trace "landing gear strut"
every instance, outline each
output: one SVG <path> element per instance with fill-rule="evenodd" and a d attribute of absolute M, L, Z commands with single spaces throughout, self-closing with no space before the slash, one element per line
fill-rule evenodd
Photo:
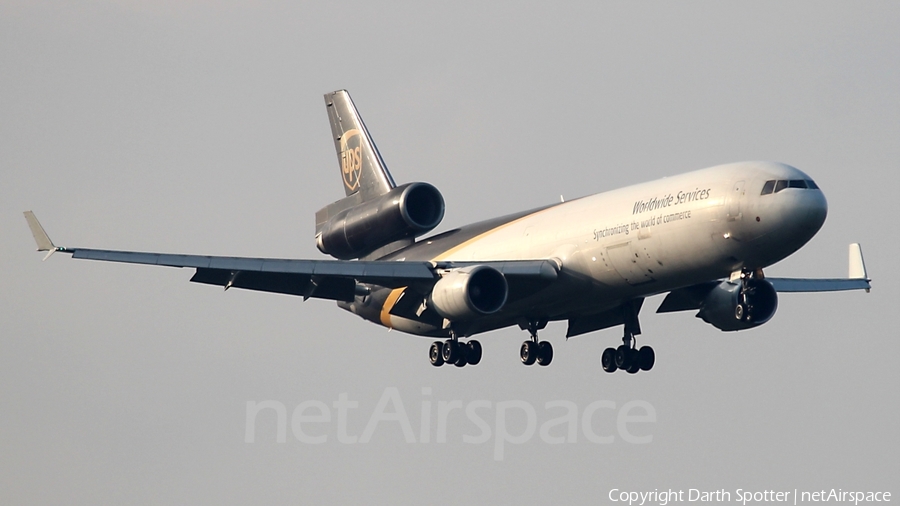
<path fill-rule="evenodd" d="M 537 332 L 546 327 L 547 321 L 545 318 L 540 320 L 530 320 L 524 326 L 520 324 L 520 327 L 529 331 L 530 339 L 523 342 L 520 348 L 520 359 L 524 365 L 532 365 L 536 362 L 542 366 L 546 366 L 550 364 L 553 358 L 553 349 L 551 343 L 546 341 L 539 341 Z"/>
<path fill-rule="evenodd" d="M 749 297 L 756 289 L 750 285 L 750 281 L 754 279 L 760 279 L 765 278 L 762 269 L 752 270 L 743 268 L 740 275 L 741 285 L 741 290 L 739 296 L 737 305 L 735 307 L 735 319 L 741 321 L 750 320 L 753 312 L 753 307 L 749 302 Z"/>
<path fill-rule="evenodd" d="M 468 364 L 473 365 L 477 365 L 480 361 L 482 357 L 482 347 L 479 341 L 475 340 L 470 340 L 466 342 L 459 342 L 457 334 L 451 330 L 451 338 L 445 341 L 436 341 L 431 344 L 429 351 L 429 358 L 432 365 L 436 366 L 440 366 L 446 363 L 454 365 L 458 367 L 463 367 Z"/>
<path fill-rule="evenodd" d="M 637 348 L 635 336 L 641 334 L 638 318 L 638 313 L 642 301 L 631 301 L 622 307 L 623 313 L 624 329 L 623 344 L 616 348 L 606 348 L 601 357 L 601 364 L 604 371 L 611 373 L 618 369 L 622 369 L 629 373 L 634 374 L 641 370 L 649 371 L 655 363 L 655 351 L 649 346 Z"/>

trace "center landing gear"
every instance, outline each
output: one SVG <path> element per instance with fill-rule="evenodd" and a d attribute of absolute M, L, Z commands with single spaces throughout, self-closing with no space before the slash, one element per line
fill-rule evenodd
<path fill-rule="evenodd" d="M 655 363 L 655 352 L 649 345 L 637 349 L 635 335 L 640 335 L 640 327 L 637 314 L 640 308 L 640 303 L 632 302 L 623 306 L 624 333 L 623 344 L 616 348 L 606 348 L 601 357 L 601 364 L 605 372 L 613 373 L 620 368 L 633 375 L 641 370 L 649 371 Z"/>
<path fill-rule="evenodd" d="M 533 320 L 528 322 L 527 326 L 520 325 L 523 329 L 527 329 L 530 335 L 530 339 L 523 342 L 520 348 L 520 359 L 524 365 L 532 365 L 536 362 L 542 366 L 546 366 L 550 364 L 553 358 L 553 349 L 550 342 L 538 340 L 537 331 L 546 327 L 547 320 Z"/>
<path fill-rule="evenodd" d="M 650 346 L 636 347 L 633 336 L 627 336 L 623 337 L 624 344 L 616 348 L 608 348 L 604 350 L 601 359 L 602 366 L 605 371 L 610 373 L 614 372 L 618 369 L 622 369 L 629 373 L 634 374 L 641 370 L 648 371 L 652 368 L 655 363 L 655 352 Z"/>
<path fill-rule="evenodd" d="M 463 367 L 468 364 L 473 365 L 477 365 L 480 361 L 482 357 L 482 347 L 479 341 L 475 340 L 471 340 L 461 343 L 455 333 L 451 331 L 451 338 L 445 341 L 437 341 L 433 342 L 429 350 L 429 358 L 432 365 L 441 367 L 444 363 L 453 364 L 458 367 Z"/>

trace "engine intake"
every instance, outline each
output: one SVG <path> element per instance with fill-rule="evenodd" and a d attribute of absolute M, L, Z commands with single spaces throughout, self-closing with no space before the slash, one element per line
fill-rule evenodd
<path fill-rule="evenodd" d="M 464 320 L 497 312 L 504 306 L 508 295 L 508 286 L 505 278 L 502 273 L 491 267 L 482 265 L 456 269 L 444 275 L 434 286 L 428 298 L 428 305 L 432 307 L 442 316 L 452 321 Z"/>
<path fill-rule="evenodd" d="M 318 250 L 340 259 L 351 259 L 361 257 L 385 245 L 399 240 L 414 238 L 431 230 L 441 222 L 444 214 L 444 201 L 439 191 L 428 183 L 416 182 L 397 187 L 376 199 L 370 200 L 340 212 L 331 218 L 319 229 L 316 239 Z"/>
<path fill-rule="evenodd" d="M 725 331 L 734 331 L 752 328 L 763 324 L 770 320 L 776 312 L 777 306 L 777 293 L 772 284 L 764 279 L 749 279 L 747 283 L 747 287 L 742 297 L 742 284 L 724 281 L 711 290 L 702 301 L 700 310 L 697 316 L 719 329 Z"/>

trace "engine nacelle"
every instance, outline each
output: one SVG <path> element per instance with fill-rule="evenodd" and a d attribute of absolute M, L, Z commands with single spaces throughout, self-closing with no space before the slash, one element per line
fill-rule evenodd
<path fill-rule="evenodd" d="M 397 187 L 376 199 L 368 201 L 338 213 L 326 222 L 318 232 L 316 239 L 318 249 L 323 252 L 339 259 L 349 259 L 358 258 L 372 252 L 380 247 L 399 240 L 413 238 L 431 230 L 441 222 L 444 214 L 444 201 L 439 191 L 431 184 L 416 182 Z"/>
<path fill-rule="evenodd" d="M 508 285 L 502 273 L 491 267 L 482 265 L 456 269 L 444 275 L 434 286 L 428 298 L 428 305 L 436 310 L 443 317 L 452 321 L 464 320 L 497 312 L 503 307 L 507 299 L 508 291 Z"/>
<path fill-rule="evenodd" d="M 735 331 L 753 328 L 769 321 L 775 313 L 777 308 L 777 293 L 772 284 L 764 279 L 750 279 L 747 284 L 747 288 L 742 301 L 741 292 L 741 284 L 724 281 L 718 285 L 703 299 L 698 316 L 708 323 L 724 331 Z"/>

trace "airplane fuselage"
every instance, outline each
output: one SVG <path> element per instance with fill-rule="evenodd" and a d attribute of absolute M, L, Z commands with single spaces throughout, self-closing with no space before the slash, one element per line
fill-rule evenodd
<path fill-rule="evenodd" d="M 794 167 L 775 162 L 743 162 L 708 168 L 581 198 L 464 227 L 423 239 L 382 259 L 397 261 L 469 262 L 478 261 L 550 259 L 559 264 L 561 281 L 524 299 L 509 302 L 501 311 L 467 328 L 468 335 L 520 323 L 525 319 L 559 320 L 597 313 L 631 300 L 714 279 L 727 278 L 742 269 L 760 269 L 786 258 L 810 240 L 823 224 L 828 210 L 824 194 L 812 183 L 789 187 L 789 181 L 811 182 L 811 178 Z M 444 326 L 390 313 L 406 290 L 373 287 L 372 293 L 340 306 L 374 322 L 405 332 L 429 336 L 444 336 L 449 332 Z M 785 181 L 783 190 L 761 194 L 768 181 Z"/>

